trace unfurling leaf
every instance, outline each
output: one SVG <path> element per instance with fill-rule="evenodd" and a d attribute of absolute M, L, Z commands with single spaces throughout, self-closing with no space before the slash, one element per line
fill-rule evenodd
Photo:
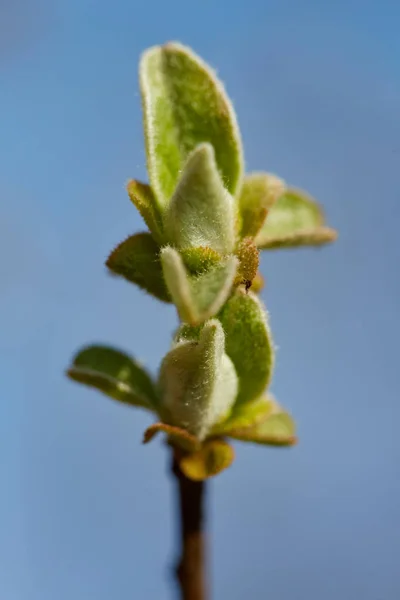
<path fill-rule="evenodd" d="M 141 365 L 129 356 L 111 347 L 94 345 L 82 349 L 74 358 L 72 364 L 67 373 L 70 378 L 78 382 L 97 389 L 114 399 L 125 403 L 150 409 L 156 409 L 158 402 L 158 396 L 151 378 Z"/>
<path fill-rule="evenodd" d="M 269 384 L 272 376 L 274 361 L 274 351 L 272 337 L 267 321 L 266 313 L 257 297 L 252 292 L 246 293 L 239 288 L 235 294 L 230 298 L 218 316 L 225 332 L 226 353 L 231 358 L 239 379 L 239 391 L 236 404 L 252 401 L 260 397 Z"/>
<path fill-rule="evenodd" d="M 256 276 L 259 263 L 259 252 L 252 238 L 245 238 L 240 243 L 236 251 L 236 255 L 239 260 L 239 265 L 236 277 L 236 284 L 244 283 L 247 289 L 251 287 L 253 281 Z"/>
<path fill-rule="evenodd" d="M 262 249 L 271 249 L 285 247 L 292 247 L 312 245 L 320 245 L 332 242 L 337 238 L 337 231 L 325 226 L 323 212 L 319 205 L 303 191 L 290 189 L 276 201 L 270 210 L 263 226 L 255 240 L 258 247 Z"/>
<path fill-rule="evenodd" d="M 234 225 L 234 200 L 224 186 L 218 171 L 212 146 L 208 144 L 201 144 L 195 148 L 188 158 L 183 171 L 173 195 L 164 213 L 164 225 L 167 238 L 171 244 L 179 248 L 190 248 L 202 246 L 206 246 L 222 254 L 230 253 L 233 249 L 235 232 Z"/>
<path fill-rule="evenodd" d="M 265 173 L 254 173 L 245 176 L 239 200 L 239 204 L 241 217 L 241 237 L 255 237 L 262 227 L 266 218 L 268 211 L 284 192 L 286 187 L 284 182 L 279 178 L 274 175 Z"/>
<path fill-rule="evenodd" d="M 164 281 L 160 258 L 160 248 L 149 233 L 139 233 L 129 237 L 116 247 L 110 255 L 106 262 L 106 266 L 114 273 L 137 285 L 164 302 L 170 302 L 171 300 Z"/>
<path fill-rule="evenodd" d="M 218 474 L 230 466 L 234 459 L 234 449 L 225 441 L 216 439 L 216 440 L 207 440 L 201 449 L 194 453 L 185 455 L 180 459 L 179 466 L 183 473 L 190 479 L 197 481 L 205 480 Z"/>
<path fill-rule="evenodd" d="M 240 430 L 244 430 L 249 428 L 253 428 L 257 425 L 263 422 L 273 414 L 277 409 L 277 403 L 271 395 L 267 395 L 250 402 L 234 406 L 231 414 L 227 420 L 215 426 L 212 431 L 212 435 L 229 435 L 231 431 Z"/>
<path fill-rule="evenodd" d="M 216 320 L 211 320 L 205 324 L 200 334 L 199 341 L 183 341 L 175 345 L 169 353 L 164 357 L 160 371 L 159 386 L 162 406 L 167 412 L 170 423 L 186 430 L 200 440 L 204 439 L 211 427 L 229 414 L 237 393 L 237 377 L 231 361 L 226 355 L 224 349 L 224 333 L 220 323 Z"/>
<path fill-rule="evenodd" d="M 229 295 L 233 284 L 238 262 L 236 257 L 232 256 L 198 276 L 191 276 L 186 269 L 180 254 L 174 249 L 166 246 L 161 253 L 161 260 L 165 281 L 172 299 L 176 306 L 180 317 L 183 321 L 193 325 L 200 324 L 217 313 Z"/>
<path fill-rule="evenodd" d="M 157 422 L 147 428 L 144 434 L 143 443 L 149 443 L 154 437 L 154 436 L 161 432 L 167 434 L 170 443 L 179 447 L 186 451 L 193 452 L 200 448 L 200 442 L 196 437 L 179 427 L 170 425 L 161 422 Z"/>
<path fill-rule="evenodd" d="M 214 72 L 190 49 L 177 43 L 170 43 L 151 48 L 143 54 L 140 65 L 140 84 L 142 97 L 148 170 L 151 184 L 156 196 L 160 207 L 165 207 L 174 191 L 184 164 L 188 156 L 200 143 L 209 142 L 215 149 L 216 161 L 224 183 L 229 192 L 234 195 L 241 183 L 243 165 L 241 141 L 234 111 L 222 85 L 216 77 Z"/>
<path fill-rule="evenodd" d="M 161 216 L 151 187 L 147 184 L 134 180 L 129 180 L 127 187 L 128 194 L 132 202 L 136 207 L 143 218 L 155 240 L 159 243 L 163 243 L 162 222 Z"/>
<path fill-rule="evenodd" d="M 259 444 L 275 446 L 289 446 L 293 445 L 297 442 L 295 422 L 291 416 L 277 405 L 275 405 L 274 412 L 264 420 L 253 427 L 239 428 L 230 430 L 227 435 L 232 438 L 243 441 L 247 441 Z"/>

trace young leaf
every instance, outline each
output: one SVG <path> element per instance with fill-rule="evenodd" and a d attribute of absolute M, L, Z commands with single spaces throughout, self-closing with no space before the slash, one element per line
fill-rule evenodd
<path fill-rule="evenodd" d="M 149 233 L 139 233 L 129 237 L 116 247 L 110 255 L 106 262 L 106 266 L 114 273 L 137 285 L 164 302 L 170 302 L 171 300 L 164 281 L 160 258 L 160 248 Z"/>
<path fill-rule="evenodd" d="M 199 439 L 203 440 L 212 426 L 223 418 L 227 417 L 235 399 L 237 391 L 237 377 L 231 361 L 224 352 L 224 333 L 220 323 L 216 320 L 211 320 L 205 324 L 200 334 L 199 341 L 184 341 L 177 344 L 164 358 L 160 370 L 159 385 L 163 408 L 170 414 L 170 423 L 186 430 Z"/>
<path fill-rule="evenodd" d="M 183 473 L 190 479 L 196 481 L 202 481 L 218 474 L 230 466 L 234 459 L 234 450 L 225 440 L 208 440 L 201 449 L 194 453 L 185 455 L 180 459 L 179 466 Z"/>
<path fill-rule="evenodd" d="M 152 190 L 150 186 L 135 180 L 129 180 L 127 187 L 128 194 L 132 202 L 136 207 L 143 218 L 154 238 L 159 244 L 163 243 L 162 222 L 161 216 Z"/>
<path fill-rule="evenodd" d="M 165 207 L 175 189 L 180 173 L 189 154 L 199 143 L 208 142 L 214 147 L 218 168 L 228 191 L 234 195 L 241 183 L 243 164 L 241 140 L 234 111 L 222 85 L 218 80 L 212 70 L 190 49 L 177 43 L 170 43 L 151 48 L 144 53 L 141 59 L 139 73 L 143 107 L 148 169 L 150 180 L 160 207 Z"/>
<path fill-rule="evenodd" d="M 145 444 L 151 441 L 154 437 L 156 435 L 161 432 L 167 434 L 169 442 L 180 447 L 181 448 L 186 451 L 193 452 L 200 448 L 200 443 L 198 439 L 185 430 L 178 427 L 159 422 L 147 428 L 144 434 L 143 443 Z"/>
<path fill-rule="evenodd" d="M 234 201 L 222 183 L 215 161 L 214 150 L 210 144 L 201 144 L 194 149 L 188 159 L 173 195 L 164 213 L 164 224 L 166 235 L 171 244 L 179 248 L 190 248 L 202 246 L 206 246 L 222 254 L 230 253 L 233 249 L 235 232 L 234 217 Z"/>
<path fill-rule="evenodd" d="M 324 218 L 323 213 L 319 205 L 303 191 L 290 189 L 276 201 L 270 210 L 263 226 L 255 240 L 258 247 L 262 249 L 271 249 L 285 247 L 294 247 L 308 245 L 321 245 L 334 241 L 337 236 L 336 231 L 324 225 Z"/>
<path fill-rule="evenodd" d="M 71 366 L 67 372 L 68 376 L 75 381 L 97 389 L 114 399 L 135 406 L 139 406 L 153 410 L 158 404 L 158 396 L 151 378 L 141 365 L 129 356 L 111 347 L 94 345 L 85 348 L 78 352 L 74 358 Z"/>
<path fill-rule="evenodd" d="M 270 330 L 266 318 L 266 314 L 258 298 L 250 292 L 246 294 L 243 290 L 239 289 L 228 301 L 218 317 L 222 324 L 226 337 L 226 352 L 232 361 L 239 379 L 239 391 L 236 404 L 253 401 L 258 398 L 269 384 L 272 376 L 274 361 L 274 349 Z"/>
<path fill-rule="evenodd" d="M 255 237 L 258 233 L 263 225 L 267 215 L 268 211 L 276 201 L 285 191 L 285 183 L 280 179 L 274 175 L 265 173 L 254 173 L 245 176 L 239 200 L 239 204 L 241 217 L 241 237 Z"/>
<path fill-rule="evenodd" d="M 251 402 L 243 404 L 235 405 L 229 418 L 225 421 L 215 426 L 212 431 L 212 435 L 229 435 L 231 431 L 243 430 L 254 427 L 263 422 L 273 414 L 277 410 L 277 406 L 276 402 L 272 396 L 268 395 Z"/>
<path fill-rule="evenodd" d="M 174 248 L 166 247 L 161 250 L 161 260 L 165 281 L 172 299 L 176 306 L 181 320 L 193 325 L 200 324 L 217 313 L 226 300 L 230 293 L 234 279 L 238 262 L 236 257 L 232 256 L 209 270 L 197 276 L 190 276 L 186 269 L 180 254 Z"/>
<path fill-rule="evenodd" d="M 274 413 L 266 419 L 253 427 L 233 429 L 228 432 L 229 437 L 243 441 L 247 441 L 259 444 L 277 446 L 289 446 L 294 445 L 297 441 L 296 434 L 296 429 L 294 421 L 290 415 L 278 407 L 276 407 Z"/>

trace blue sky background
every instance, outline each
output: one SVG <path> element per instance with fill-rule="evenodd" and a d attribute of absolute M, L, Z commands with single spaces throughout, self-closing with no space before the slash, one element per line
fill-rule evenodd
<path fill-rule="evenodd" d="M 41 1 L 9 0 L 0 4 L 0 267 L 1 283 L 0 306 L 0 457 L 2 488 L 0 499 L 0 597 L 13 600 L 173 598 L 169 570 L 174 546 L 173 497 L 165 449 L 158 441 L 144 448 L 139 441 L 149 418 L 67 381 L 62 373 L 75 349 L 92 341 L 111 343 L 135 354 L 155 373 L 176 323 L 175 310 L 143 295 L 131 285 L 108 277 L 102 264 L 113 245 L 143 227 L 123 188 L 128 177 L 146 178 L 137 72 L 138 55 L 148 46 L 175 38 L 190 45 L 217 69 L 235 103 L 244 141 L 248 170 L 267 169 L 308 190 L 323 203 L 330 223 L 341 231 L 338 244 L 325 249 L 263 254 L 262 270 L 268 283 L 263 293 L 279 350 L 273 392 L 298 420 L 300 443 L 295 449 L 278 450 L 238 445 L 235 465 L 210 485 L 210 520 L 212 551 L 212 581 L 215 599 L 274 598 L 281 600 L 394 600 L 399 597 L 400 511 L 399 277 L 400 163 L 400 5 L 397 1 L 246 0 L 189 2 L 74 0 Z"/>

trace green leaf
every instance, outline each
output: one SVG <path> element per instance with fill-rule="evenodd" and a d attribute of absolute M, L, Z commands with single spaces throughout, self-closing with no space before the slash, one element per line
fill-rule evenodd
<path fill-rule="evenodd" d="M 241 237 L 255 237 L 262 227 L 266 218 L 268 212 L 277 200 L 284 192 L 286 187 L 284 182 L 274 175 L 265 173 L 253 173 L 245 176 L 239 200 L 240 211 L 241 215 Z"/>
<path fill-rule="evenodd" d="M 336 231 L 324 225 L 324 215 L 319 205 L 303 191 L 291 189 L 278 199 L 269 212 L 264 225 L 255 240 L 260 249 L 271 249 L 285 247 L 294 247 L 308 245 L 321 245 L 334 241 L 337 237 Z"/>
<path fill-rule="evenodd" d="M 201 449 L 194 453 L 185 455 L 180 459 L 179 464 L 181 471 L 190 479 L 196 481 L 201 481 L 214 476 L 220 473 L 231 465 L 234 459 L 234 450 L 225 440 L 210 440 L 205 443 Z"/>
<path fill-rule="evenodd" d="M 274 413 L 260 423 L 252 427 L 233 429 L 228 433 L 229 437 L 243 441 L 247 441 L 259 444 L 277 446 L 291 446 L 297 443 L 295 424 L 293 418 L 286 412 L 281 410 L 277 404 Z"/>
<path fill-rule="evenodd" d="M 233 250 L 235 233 L 234 202 L 232 197 L 224 187 L 215 162 L 214 151 L 210 144 L 201 144 L 190 154 L 172 198 L 164 213 L 164 223 L 166 235 L 171 244 L 179 248 L 190 248 L 202 246 L 206 246 L 222 254 L 229 253 Z"/>
<path fill-rule="evenodd" d="M 266 314 L 258 298 L 250 292 L 246 293 L 239 288 L 236 294 L 231 297 L 223 308 L 219 316 L 226 336 L 226 352 L 232 361 L 239 379 L 239 391 L 236 403 L 250 402 L 258 398 L 268 386 L 272 376 L 274 361 L 274 351 L 272 337 L 267 321 Z"/>
<path fill-rule="evenodd" d="M 147 428 L 144 434 L 143 443 L 145 444 L 149 442 L 160 432 L 167 434 L 169 443 L 178 446 L 186 451 L 193 452 L 200 448 L 200 443 L 198 439 L 185 430 L 178 427 L 159 422 Z"/>
<path fill-rule="evenodd" d="M 135 180 L 129 180 L 127 187 L 128 194 L 132 202 L 136 207 L 143 218 L 154 238 L 159 244 L 163 243 L 162 220 L 152 189 L 149 185 Z"/>
<path fill-rule="evenodd" d="M 170 43 L 151 48 L 144 53 L 141 59 L 139 73 L 143 107 L 148 169 L 150 180 L 160 207 L 164 207 L 172 196 L 184 164 L 191 151 L 202 142 L 209 142 L 215 149 L 217 165 L 227 189 L 233 196 L 240 186 L 243 168 L 242 149 L 235 113 L 222 85 L 218 80 L 214 72 L 190 49 L 177 43 Z"/>
<path fill-rule="evenodd" d="M 199 324 L 216 314 L 229 296 L 233 283 L 238 262 L 236 257 L 232 256 L 218 265 L 197 276 L 190 276 L 186 269 L 180 254 L 174 248 L 166 247 L 161 250 L 161 260 L 165 281 L 172 299 L 176 306 L 181 320 L 193 325 Z"/>
<path fill-rule="evenodd" d="M 110 255 L 106 262 L 106 266 L 114 273 L 137 285 L 159 299 L 165 302 L 170 302 L 171 300 L 164 281 L 160 258 L 160 248 L 149 233 L 140 233 L 131 236 L 118 245 Z"/>
<path fill-rule="evenodd" d="M 97 389 L 114 399 L 135 406 L 139 406 L 153 410 L 158 404 L 158 396 L 151 378 L 141 365 L 129 356 L 111 347 L 94 345 L 85 348 L 78 352 L 74 358 L 71 366 L 67 372 L 68 376 L 75 381 Z"/>
<path fill-rule="evenodd" d="M 263 422 L 277 410 L 277 405 L 272 395 L 264 396 L 254 401 L 243 404 L 235 405 L 229 418 L 225 421 L 215 426 L 212 431 L 212 435 L 229 435 L 231 431 L 242 430 L 255 427 L 257 425 Z"/>
<path fill-rule="evenodd" d="M 216 320 L 210 320 L 204 326 L 200 334 L 199 341 L 183 341 L 175 345 L 162 361 L 159 380 L 159 385 L 163 408 L 169 416 L 168 421 L 173 425 L 183 428 L 202 441 L 212 426 L 228 415 L 235 399 L 237 391 L 237 377 L 231 361 L 224 352 L 224 333 L 220 323 Z"/>

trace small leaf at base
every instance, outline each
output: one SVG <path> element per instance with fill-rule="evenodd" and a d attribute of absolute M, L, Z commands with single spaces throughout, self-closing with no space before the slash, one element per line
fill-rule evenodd
<path fill-rule="evenodd" d="M 179 465 L 183 473 L 190 479 L 196 481 L 201 481 L 214 476 L 220 473 L 231 465 L 234 459 L 234 449 L 226 441 L 216 439 L 206 441 L 201 449 L 194 453 L 183 456 L 179 461 Z"/>

